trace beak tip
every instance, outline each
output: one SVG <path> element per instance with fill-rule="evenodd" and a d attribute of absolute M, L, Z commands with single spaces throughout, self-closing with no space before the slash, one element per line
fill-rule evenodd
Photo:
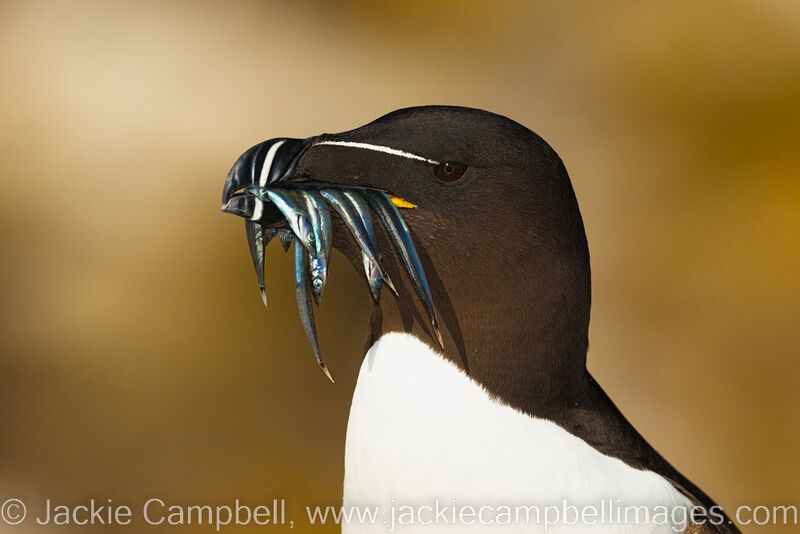
<path fill-rule="evenodd" d="M 240 195 L 237 195 L 232 197 L 220 207 L 222 212 L 242 217 L 248 219 L 252 216 L 255 208 L 254 198 Z"/>

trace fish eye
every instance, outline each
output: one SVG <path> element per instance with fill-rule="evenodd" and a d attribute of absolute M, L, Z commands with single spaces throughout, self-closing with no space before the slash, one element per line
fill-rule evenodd
<path fill-rule="evenodd" d="M 458 162 L 445 162 L 434 166 L 434 173 L 438 179 L 444 182 L 454 182 L 461 178 L 467 170 L 467 166 L 465 164 Z"/>
<path fill-rule="evenodd" d="M 321 279 L 320 278 L 316 278 L 312 281 L 312 285 L 314 289 L 319 290 L 322 288 L 323 283 Z"/>

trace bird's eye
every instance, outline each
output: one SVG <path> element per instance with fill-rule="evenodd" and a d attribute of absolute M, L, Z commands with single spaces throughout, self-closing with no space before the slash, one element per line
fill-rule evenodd
<path fill-rule="evenodd" d="M 467 166 L 465 164 L 458 162 L 445 162 L 434 166 L 434 172 L 438 179 L 445 182 L 453 182 L 461 178 L 467 170 Z"/>

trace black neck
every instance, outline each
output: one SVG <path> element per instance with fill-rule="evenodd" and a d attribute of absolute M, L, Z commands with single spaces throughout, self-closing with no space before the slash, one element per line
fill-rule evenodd
<path fill-rule="evenodd" d="M 574 403 L 585 380 L 589 303 L 588 273 L 575 272 L 532 250 L 526 258 L 517 258 L 515 264 L 526 266 L 517 273 L 506 263 L 498 264 L 496 274 L 487 266 L 482 266 L 487 275 L 476 276 L 469 268 L 438 271 L 435 265 L 448 265 L 446 258 L 431 257 L 437 253 L 417 246 L 431 290 L 444 342 L 444 351 L 439 348 L 424 309 L 385 236 L 379 235 L 384 265 L 398 289 L 399 299 L 384 287 L 379 305 L 373 306 L 368 343 L 369 347 L 386 332 L 407 332 L 427 342 L 494 395 L 516 408 L 533 415 L 547 416 Z M 349 245 L 343 251 L 357 269 L 361 269 L 360 255 Z M 575 264 L 570 258 L 566 258 L 564 265 Z"/>

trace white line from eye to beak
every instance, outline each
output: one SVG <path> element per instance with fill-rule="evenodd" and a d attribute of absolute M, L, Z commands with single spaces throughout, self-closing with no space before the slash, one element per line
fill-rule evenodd
<path fill-rule="evenodd" d="M 259 187 L 264 187 L 266 186 L 273 160 L 278 149 L 285 141 L 278 141 L 271 146 L 268 151 L 262 166 L 259 182 Z"/>
<path fill-rule="evenodd" d="M 315 144 L 316 145 L 330 145 L 365 149 L 416 160 L 426 162 L 430 164 L 436 165 L 440 164 L 437 161 L 387 146 L 359 142 L 339 141 L 322 141 Z"/>

